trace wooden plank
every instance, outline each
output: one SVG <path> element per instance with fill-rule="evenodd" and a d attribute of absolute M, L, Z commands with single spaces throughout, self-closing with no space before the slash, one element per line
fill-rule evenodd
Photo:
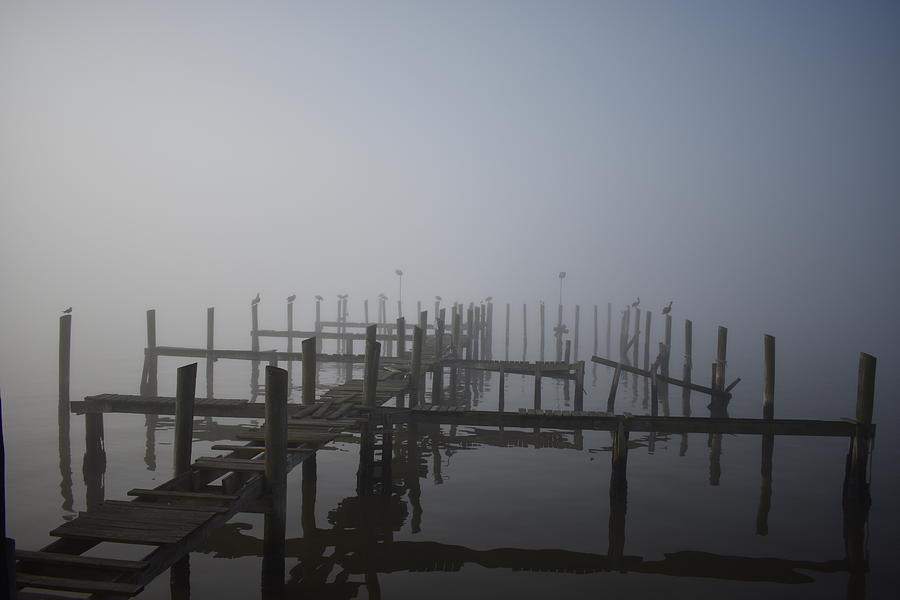
<path fill-rule="evenodd" d="M 166 510 L 181 510 L 218 513 L 226 512 L 227 508 L 217 506 L 205 505 L 191 505 L 183 501 L 170 504 L 163 501 L 153 502 L 144 502 L 136 500 L 131 501 L 105 500 L 103 505 L 118 504 L 134 506 L 146 508 Z"/>
<path fill-rule="evenodd" d="M 132 595 L 139 593 L 144 586 L 126 583 L 54 577 L 24 573 L 16 573 L 16 583 L 20 585 L 39 588 L 92 593 L 110 593 Z"/>
<path fill-rule="evenodd" d="M 691 389 L 691 390 L 712 395 L 714 394 L 729 397 L 732 395 L 712 389 L 711 388 L 702 386 L 663 375 L 657 375 L 657 380 L 667 383 Z M 596 356 L 592 356 L 591 360 L 596 363 L 615 368 L 619 368 L 623 371 L 645 377 L 651 377 L 651 372 L 623 363 L 618 363 L 615 361 Z"/>
<path fill-rule="evenodd" d="M 264 472 L 264 462 L 247 459 L 221 457 L 203 457 L 198 459 L 194 462 L 193 467 L 202 469 L 205 468 L 219 469 L 231 471 L 250 472 Z"/>
<path fill-rule="evenodd" d="M 118 571 L 133 571 L 142 569 L 149 564 L 144 561 L 134 561 L 68 554 L 49 552 L 44 552 L 21 550 L 16 550 L 16 559 L 20 561 L 54 565 L 73 566 Z"/>
<path fill-rule="evenodd" d="M 155 489 L 155 490 L 136 488 L 127 492 L 128 496 L 170 498 L 181 498 L 199 500 L 206 500 L 226 502 L 238 500 L 239 495 L 196 492 L 189 492 L 170 490 Z"/>

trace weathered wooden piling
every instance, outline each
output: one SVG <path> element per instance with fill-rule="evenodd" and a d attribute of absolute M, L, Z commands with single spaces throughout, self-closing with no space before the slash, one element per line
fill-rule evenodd
<path fill-rule="evenodd" d="M 644 348 L 643 359 L 644 370 L 649 370 L 650 360 L 650 339 L 652 316 L 652 312 L 648 310 L 645 314 Z"/>
<path fill-rule="evenodd" d="M 620 325 L 619 338 L 619 362 L 625 363 L 629 363 L 627 354 L 628 344 L 628 335 L 630 319 L 630 307 L 628 307 L 622 314 Z"/>
<path fill-rule="evenodd" d="M 406 359 L 406 339 L 405 318 L 401 316 L 396 320 L 397 340 L 397 357 L 401 359 Z"/>
<path fill-rule="evenodd" d="M 542 300 L 539 305 L 540 321 L 540 361 L 544 362 L 545 358 L 545 305 Z"/>
<path fill-rule="evenodd" d="M 147 375 L 145 387 L 145 395 L 154 396 L 158 396 L 158 357 L 156 349 L 156 313 L 155 309 L 151 309 L 146 312 L 147 334 L 147 353 L 146 357 L 147 365 Z"/>
<path fill-rule="evenodd" d="M 564 332 L 563 334 L 563 308 L 562 304 L 558 304 L 558 314 L 557 325 L 555 329 L 556 345 L 556 361 L 559 362 L 562 360 L 563 343 Z"/>
<path fill-rule="evenodd" d="M 69 411 L 70 391 L 70 359 L 72 314 L 63 314 L 59 320 L 59 338 L 58 361 L 58 390 L 59 394 L 58 415 L 60 426 L 64 424 L 68 429 L 70 410 Z"/>
<path fill-rule="evenodd" d="M 381 344 L 376 341 L 377 329 L 377 325 L 371 325 L 366 328 L 365 355 L 364 386 L 364 401 L 366 406 L 372 407 L 376 407 L 376 397 Z"/>
<path fill-rule="evenodd" d="M 775 338 L 770 335 L 764 335 L 764 382 L 763 405 L 763 419 L 774 419 L 774 396 L 775 374 Z"/>
<path fill-rule="evenodd" d="M 579 339 L 580 321 L 580 305 L 576 305 L 575 308 L 574 329 L 573 334 L 573 345 L 574 349 L 573 360 L 577 362 L 578 360 Z"/>
<path fill-rule="evenodd" d="M 724 389 L 725 385 L 725 375 L 727 360 L 727 336 L 728 332 L 727 327 L 719 326 L 717 330 L 717 338 L 716 361 L 719 366 L 716 374 L 717 378 L 715 388 L 720 389 Z"/>
<path fill-rule="evenodd" d="M 539 364 L 535 369 L 534 374 L 534 409 L 538 411 L 541 407 L 542 379 L 542 374 L 541 369 Z"/>
<path fill-rule="evenodd" d="M 413 343 L 412 356 L 410 370 L 410 379 L 412 392 L 411 397 L 411 407 L 417 407 L 424 403 L 424 397 L 422 383 L 422 355 L 424 343 L 424 329 L 418 326 L 413 326 Z"/>
<path fill-rule="evenodd" d="M 665 377 L 669 377 L 672 336 L 672 317 L 670 313 L 665 315 L 664 333 L 665 353 L 664 360 L 661 364 L 661 374 Z"/>
<path fill-rule="evenodd" d="M 434 356 L 435 362 L 432 374 L 432 404 L 439 404 L 442 398 L 444 369 L 443 364 L 443 353 L 445 320 L 445 309 L 440 309 L 436 319 L 435 340 L 434 348 L 435 352 Z"/>
<path fill-rule="evenodd" d="M 15 569 L 15 540 L 7 538 L 6 515 L 5 474 L 5 443 L 3 433 L 2 404 L 2 398 L 0 398 L 0 545 L 0 589 L 7 598 L 15 598 L 17 593 Z M 61 333 L 62 331 L 62 317 L 61 319 Z"/>
<path fill-rule="evenodd" d="M 475 360 L 480 360 L 482 357 L 482 347 L 483 323 L 482 308 L 479 306 L 474 306 L 473 313 L 473 331 L 471 335 L 473 339 L 472 353 Z"/>
<path fill-rule="evenodd" d="M 504 360 L 509 361 L 509 344 L 510 322 L 510 304 L 506 302 L 505 309 L 506 307 L 505 318 L 505 356 Z"/>
<path fill-rule="evenodd" d="M 598 351 L 598 306 L 593 304 L 593 329 L 594 333 L 593 340 L 594 338 L 593 349 L 593 355 L 596 355 Z"/>
<path fill-rule="evenodd" d="M 611 303 L 607 303 L 607 315 L 606 338 L 606 357 L 611 359 L 611 328 L 612 312 Z"/>
<path fill-rule="evenodd" d="M 266 412 L 264 468 L 266 488 L 268 493 L 269 506 L 264 516 L 263 567 L 265 587 L 264 594 L 279 597 L 278 593 L 284 582 L 284 561 L 286 541 L 287 444 L 287 426 L 288 374 L 286 370 L 275 367 L 267 366 L 265 375 L 266 395 L 265 414 Z"/>
<path fill-rule="evenodd" d="M 173 459 L 175 477 L 190 472 L 193 429 L 194 405 L 196 389 L 197 362 L 181 367 L 177 371 L 177 376 L 175 406 L 174 445 Z M 185 482 L 183 488 L 186 492 L 190 490 L 190 482 Z"/>
<path fill-rule="evenodd" d="M 851 440 L 847 472 L 845 479 L 845 504 L 848 493 L 856 496 L 856 500 L 862 499 L 867 503 L 868 491 L 867 470 L 870 440 L 872 436 L 869 432 L 873 417 L 876 358 L 866 353 L 860 353 L 858 377 L 858 387 L 856 413 L 857 431 Z"/>
<path fill-rule="evenodd" d="M 293 332 L 293 301 L 288 299 L 286 308 L 287 324 L 287 330 L 289 334 Z M 293 336 L 288 334 L 287 343 L 287 349 L 288 353 L 293 352 Z"/>
<path fill-rule="evenodd" d="M 608 535 L 608 548 L 607 555 L 612 567 L 621 569 L 624 560 L 626 515 L 627 505 L 627 461 L 629 433 L 624 420 L 620 420 L 613 434 L 609 496 L 610 500 Z"/>
<path fill-rule="evenodd" d="M 466 310 L 466 338 L 465 359 L 472 360 L 474 359 L 473 352 L 474 342 L 475 344 L 474 335 L 474 307 L 470 304 Z"/>
<path fill-rule="evenodd" d="M 317 297 L 315 308 L 315 331 L 316 335 L 314 339 L 316 339 L 316 349 L 315 347 L 317 353 L 322 351 L 321 342 L 322 325 L 321 318 L 321 299 Z"/>
<path fill-rule="evenodd" d="M 316 387 L 316 373 L 317 369 L 316 364 L 316 350 L 318 343 L 316 337 L 304 339 L 301 343 L 302 362 L 301 389 L 301 402 L 305 405 L 311 405 L 315 403 Z"/>
<path fill-rule="evenodd" d="M 364 299 L 363 306 L 364 304 L 364 321 L 367 325 L 369 322 L 369 316 L 368 299 Z"/>
<path fill-rule="evenodd" d="M 214 364 L 215 360 L 214 351 L 214 335 L 215 311 L 214 307 L 207 307 L 207 328 L 206 345 L 207 353 L 205 365 L 206 369 L 206 395 L 207 399 L 214 399 Z M 293 320 L 289 318 L 289 328 Z M 289 340 L 289 349 L 291 343 Z"/>
<path fill-rule="evenodd" d="M 498 412 L 504 412 L 505 408 L 505 382 L 506 376 L 504 367 L 502 363 L 501 364 L 499 374 L 499 387 L 498 408 Z"/>
<path fill-rule="evenodd" d="M 690 402 L 691 392 L 690 386 L 692 374 L 692 320 L 685 320 L 684 325 L 684 345 L 683 368 L 682 379 L 684 383 L 689 384 L 682 388 L 682 416 L 691 416 L 691 406 Z"/>
<path fill-rule="evenodd" d="M 483 346 L 485 349 L 484 357 L 489 360 L 493 360 L 493 302 L 488 301 L 487 306 L 487 311 L 485 317 L 485 328 L 484 326 L 485 337 Z"/>
<path fill-rule="evenodd" d="M 622 371 L 621 367 L 621 363 L 618 363 L 615 369 L 609 392 L 607 404 L 607 413 L 614 413 L 615 409 L 615 400 L 618 386 Z"/>
<path fill-rule="evenodd" d="M 258 315 L 258 302 L 251 302 L 251 343 L 252 351 L 257 352 L 259 351 L 259 337 L 258 330 L 259 332 Z"/>
<path fill-rule="evenodd" d="M 523 303 L 523 335 L 522 358 L 523 362 L 527 360 L 527 304 Z"/>
<path fill-rule="evenodd" d="M 636 307 L 635 310 L 635 316 L 633 332 L 632 351 L 632 363 L 635 367 L 638 365 L 639 355 L 639 341 L 640 333 L 641 309 Z"/>
<path fill-rule="evenodd" d="M 575 390 L 574 411 L 583 411 L 584 389 L 584 383 L 585 361 L 577 361 L 575 365 Z"/>

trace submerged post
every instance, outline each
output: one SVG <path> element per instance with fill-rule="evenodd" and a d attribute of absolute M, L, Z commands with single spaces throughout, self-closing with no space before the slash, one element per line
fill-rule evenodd
<path fill-rule="evenodd" d="M 214 364 L 215 360 L 214 353 L 214 315 L 215 311 L 214 307 L 207 307 L 207 337 L 206 376 L 206 395 L 207 399 L 214 399 Z"/>
<path fill-rule="evenodd" d="M 545 305 L 542 300 L 539 305 L 540 321 L 540 361 L 545 361 Z"/>
<path fill-rule="evenodd" d="M 405 319 L 401 316 L 396 320 L 397 338 L 398 347 L 397 352 L 397 357 L 401 359 L 406 359 L 406 342 Z"/>
<path fill-rule="evenodd" d="M 775 338 L 770 335 L 764 335 L 764 366 L 765 370 L 764 381 L 763 412 L 763 419 L 774 419 L 774 395 L 775 373 Z"/>
<path fill-rule="evenodd" d="M 177 371 L 177 380 L 175 410 L 174 448 L 174 473 L 176 477 L 190 471 L 191 458 L 194 406 L 196 388 L 197 362 L 181 367 Z M 184 489 L 190 490 L 190 482 L 182 482 Z"/>
<path fill-rule="evenodd" d="M 573 331 L 574 360 L 577 362 L 578 360 L 579 336 L 580 324 L 580 305 L 575 305 L 574 333 Z"/>
<path fill-rule="evenodd" d="M 724 389 L 725 383 L 725 369 L 727 362 L 727 336 L 728 332 L 727 327 L 719 326 L 717 330 L 717 340 L 716 361 L 719 366 L 717 373 L 717 379 L 714 388 L 720 390 Z"/>
<path fill-rule="evenodd" d="M 412 357 L 410 369 L 411 395 L 411 406 L 420 406 L 424 401 L 421 384 L 422 374 L 421 363 L 422 365 L 423 338 L 424 330 L 418 326 L 413 326 L 413 344 Z"/>
<path fill-rule="evenodd" d="M 505 325 L 505 360 L 508 361 L 509 359 L 509 343 L 510 321 L 510 304 L 506 302 Z"/>
<path fill-rule="evenodd" d="M 267 365 L 265 377 L 266 394 L 265 415 L 265 449 L 264 466 L 265 482 L 269 497 L 270 504 L 264 518 L 264 562 L 263 571 L 268 575 L 265 579 L 267 585 L 274 585 L 276 590 L 266 590 L 277 596 L 278 589 L 283 586 L 286 524 L 287 456 L 287 420 L 288 374 L 286 370 Z"/>
<path fill-rule="evenodd" d="M 146 312 L 147 326 L 147 375 L 145 391 L 147 396 L 158 396 L 158 359 L 156 347 L 156 314 L 155 309 L 151 309 Z"/>
<path fill-rule="evenodd" d="M 498 408 L 498 412 L 504 412 L 505 406 L 505 369 L 503 363 L 501 363 L 499 371 L 499 385 Z"/>
<path fill-rule="evenodd" d="M 854 495 L 854 501 L 868 504 L 868 496 L 867 467 L 871 435 L 869 430 L 872 423 L 874 400 L 874 389 L 876 365 L 876 358 L 866 353 L 860 353 L 858 377 L 858 390 L 856 410 L 857 432 L 852 438 L 850 452 L 845 479 L 845 505 L 848 493 Z"/>
<path fill-rule="evenodd" d="M 316 350 L 318 342 L 316 337 L 306 339 L 301 342 L 302 364 L 301 387 L 301 401 L 303 405 L 309 405 L 314 404 L 315 400 L 316 374 Z"/>
<path fill-rule="evenodd" d="M 684 325 L 684 345 L 683 368 L 683 374 L 682 378 L 685 385 L 682 390 L 682 416 L 691 416 L 691 410 L 690 401 L 691 391 L 689 386 L 692 376 L 692 320 L 685 320 Z"/>
<path fill-rule="evenodd" d="M 542 373 L 540 365 L 536 365 L 534 373 L 534 409 L 538 411 L 541 407 L 542 377 Z"/>
<path fill-rule="evenodd" d="M 577 411 L 583 411 L 584 389 L 584 383 L 585 361 L 577 361 L 575 368 L 575 400 L 574 409 Z"/>
<path fill-rule="evenodd" d="M 365 355 L 364 386 L 364 401 L 366 406 L 372 407 L 376 407 L 376 397 L 381 344 L 376 341 L 377 331 L 377 325 L 371 325 L 366 328 Z"/>

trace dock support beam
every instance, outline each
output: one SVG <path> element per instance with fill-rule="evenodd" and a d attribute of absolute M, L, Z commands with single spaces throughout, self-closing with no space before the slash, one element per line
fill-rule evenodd
<path fill-rule="evenodd" d="M 192 364 L 181 367 L 177 370 L 177 381 L 175 407 L 174 447 L 174 473 L 176 477 L 190 471 L 191 461 L 192 439 L 195 395 L 196 391 L 197 363 Z M 184 483 L 184 490 L 189 491 L 191 487 L 190 481 Z"/>
<path fill-rule="evenodd" d="M 312 337 L 301 342 L 302 363 L 301 400 L 302 404 L 309 405 L 314 404 L 316 391 L 316 350 L 318 343 L 316 337 Z"/>
<path fill-rule="evenodd" d="M 264 467 L 266 485 L 270 503 L 264 517 L 264 537 L 262 574 L 263 597 L 278 597 L 284 582 L 286 515 L 287 447 L 287 418 L 288 374 L 286 370 L 276 367 L 266 366 L 266 397 L 265 452 Z"/>
<path fill-rule="evenodd" d="M 376 407 L 376 397 L 381 345 L 376 339 L 377 325 L 371 325 L 366 328 L 365 357 L 364 384 L 364 401 L 366 406 L 372 407 Z"/>

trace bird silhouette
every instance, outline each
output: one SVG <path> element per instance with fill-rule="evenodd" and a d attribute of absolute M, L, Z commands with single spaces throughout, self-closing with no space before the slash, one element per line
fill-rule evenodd
<path fill-rule="evenodd" d="M 324 298 L 320 295 L 316 295 L 315 298 L 318 301 L 322 301 L 323 299 Z"/>
<path fill-rule="evenodd" d="M 258 292 L 255 297 L 251 302 L 252 305 L 255 305 L 259 303 L 260 301 L 260 293 Z"/>
<path fill-rule="evenodd" d="M 485 298 L 486 303 L 487 302 L 491 302 L 493 299 L 492 295 Z"/>
<path fill-rule="evenodd" d="M 631 304 L 631 307 L 636 308 L 637 308 L 640 303 L 640 297 L 637 297 L 636 301 Z"/>
<path fill-rule="evenodd" d="M 440 296 L 435 296 L 435 299 L 439 301 L 439 302 L 443 300 L 442 299 Z"/>
<path fill-rule="evenodd" d="M 672 301 L 669 301 L 668 305 L 662 309 L 662 314 L 665 315 L 669 314 L 671 312 L 671 308 L 673 303 Z"/>
<path fill-rule="evenodd" d="M 387 298 L 387 297 L 384 293 L 380 293 L 378 296 L 378 298 L 382 300 L 386 300 Z"/>
<path fill-rule="evenodd" d="M 395 272 L 396 275 L 401 276 L 403 275 L 403 271 L 400 269 L 396 269 Z"/>
<path fill-rule="evenodd" d="M 64 314 L 71 314 L 73 309 L 72 308 L 71 306 L 61 312 Z"/>
<path fill-rule="evenodd" d="M 296 299 L 296 294 L 293 294 L 287 297 L 287 302 L 289 303 L 293 303 Z"/>

